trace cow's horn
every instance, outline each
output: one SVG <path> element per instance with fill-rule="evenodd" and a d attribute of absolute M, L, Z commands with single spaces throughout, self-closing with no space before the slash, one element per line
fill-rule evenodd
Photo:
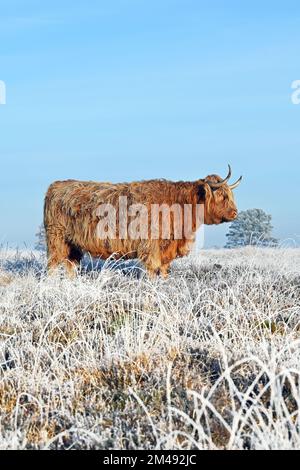
<path fill-rule="evenodd" d="M 240 177 L 236 182 L 231 185 L 229 185 L 229 188 L 232 190 L 236 188 L 238 186 L 239 186 L 240 183 L 242 179 L 242 176 L 240 176 Z"/>
<path fill-rule="evenodd" d="M 207 180 L 206 179 L 206 183 L 213 189 L 216 189 L 222 186 L 230 179 L 231 175 L 231 168 L 229 164 L 228 163 L 228 167 L 229 169 L 228 174 L 225 179 L 224 179 L 219 182 L 215 182 Z"/>

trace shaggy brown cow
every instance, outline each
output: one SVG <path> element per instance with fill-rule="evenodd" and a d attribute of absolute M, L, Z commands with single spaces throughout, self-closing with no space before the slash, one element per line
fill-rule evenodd
<path fill-rule="evenodd" d="M 138 258 L 142 261 L 151 275 L 160 274 L 167 276 L 171 261 L 177 257 L 187 255 L 195 238 L 195 233 L 200 223 L 196 209 L 202 204 L 205 224 L 218 224 L 235 220 L 237 213 L 232 191 L 239 183 L 241 178 L 231 186 L 227 184 L 232 172 L 229 165 L 229 173 L 223 181 L 218 175 L 211 175 L 193 182 L 174 182 L 163 180 L 154 180 L 121 184 L 86 182 L 71 180 L 54 182 L 47 191 L 44 208 L 44 221 L 46 232 L 48 255 L 48 269 L 52 270 L 63 263 L 70 275 L 74 275 L 84 252 L 89 252 L 91 256 L 106 259 L 111 256 L 127 258 Z M 160 208 L 167 205 L 167 207 L 191 208 L 191 226 L 187 233 L 175 237 L 175 212 L 171 210 L 169 216 L 169 232 L 167 237 L 162 235 L 162 213 L 158 212 L 153 218 L 153 207 Z M 142 210 L 140 206 L 146 208 L 146 218 L 140 220 L 140 226 L 136 237 L 128 236 L 128 229 L 133 220 L 133 212 L 136 216 Z M 135 210 L 124 215 L 120 208 L 120 197 L 126 200 L 128 206 L 135 206 Z M 99 224 L 108 217 L 106 222 L 107 230 L 104 236 L 99 236 Z M 118 221 L 115 225 L 108 208 L 113 208 L 112 214 Z M 158 230 L 155 237 L 152 231 L 153 227 Z M 142 236 L 140 230 L 145 229 Z M 114 226 L 115 232 L 110 231 Z M 181 225 L 183 219 L 179 218 Z M 145 228 L 149 221 L 149 226 Z"/>

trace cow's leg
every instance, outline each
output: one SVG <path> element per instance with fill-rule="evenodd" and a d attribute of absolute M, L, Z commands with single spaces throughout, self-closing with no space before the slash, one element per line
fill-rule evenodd
<path fill-rule="evenodd" d="M 177 252 L 178 242 L 177 240 L 175 241 L 171 241 L 167 247 L 164 250 L 161 255 L 162 263 L 161 270 L 161 274 L 164 278 L 168 278 L 171 262 L 176 258 Z"/>
<path fill-rule="evenodd" d="M 49 274 L 53 274 L 60 265 L 64 265 L 67 272 L 70 277 L 75 277 L 77 267 L 80 261 L 82 256 L 82 252 L 70 243 L 66 242 L 62 235 L 58 232 L 46 233 L 47 240 L 48 262 L 48 270 Z"/>
<path fill-rule="evenodd" d="M 170 266 L 170 262 L 168 263 L 166 263 L 161 266 L 160 272 L 162 276 L 162 277 L 167 278 L 169 274 Z"/>
<path fill-rule="evenodd" d="M 159 244 L 155 244 L 149 251 L 146 255 L 143 256 L 143 258 L 144 264 L 150 277 L 153 278 L 160 274 L 161 266 L 162 264 L 161 259 L 161 255 L 159 247 Z"/>
<path fill-rule="evenodd" d="M 68 243 L 69 251 L 68 256 L 64 259 L 63 263 L 68 274 L 70 278 L 74 278 L 76 276 L 79 265 L 83 255 L 82 251 L 77 247 L 74 245 L 70 243 L 69 245 Z"/>
<path fill-rule="evenodd" d="M 65 241 L 62 235 L 58 232 L 52 230 L 50 231 L 46 231 L 47 244 L 48 260 L 48 271 L 51 275 L 61 263 L 62 264 L 68 256 L 70 252 L 70 247 Z"/>
<path fill-rule="evenodd" d="M 180 257 L 188 256 L 191 251 L 195 242 L 195 238 L 191 238 L 183 241 L 179 244 L 178 243 L 178 247 L 177 256 Z"/>

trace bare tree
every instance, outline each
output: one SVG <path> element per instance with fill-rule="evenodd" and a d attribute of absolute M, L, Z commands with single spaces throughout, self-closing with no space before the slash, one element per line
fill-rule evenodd
<path fill-rule="evenodd" d="M 39 251 L 46 251 L 46 236 L 45 229 L 43 224 L 42 223 L 39 227 L 37 232 L 35 236 L 36 236 L 36 238 L 35 249 Z"/>

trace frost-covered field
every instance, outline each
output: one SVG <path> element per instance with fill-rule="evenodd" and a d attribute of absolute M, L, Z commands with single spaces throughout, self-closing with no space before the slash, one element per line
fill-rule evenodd
<path fill-rule="evenodd" d="M 60 276 L 47 278 L 44 272 L 44 258 L 36 253 L 0 251 L 0 449 L 18 448 L 179 449 L 283 449 L 300 448 L 300 418 L 298 413 L 300 401 L 300 249 L 262 249 L 249 248 L 241 250 L 204 251 L 199 257 L 190 257 L 174 263 L 169 280 L 149 281 L 140 268 L 124 264 L 121 270 L 109 265 L 102 270 L 86 270 L 73 282 Z"/>

